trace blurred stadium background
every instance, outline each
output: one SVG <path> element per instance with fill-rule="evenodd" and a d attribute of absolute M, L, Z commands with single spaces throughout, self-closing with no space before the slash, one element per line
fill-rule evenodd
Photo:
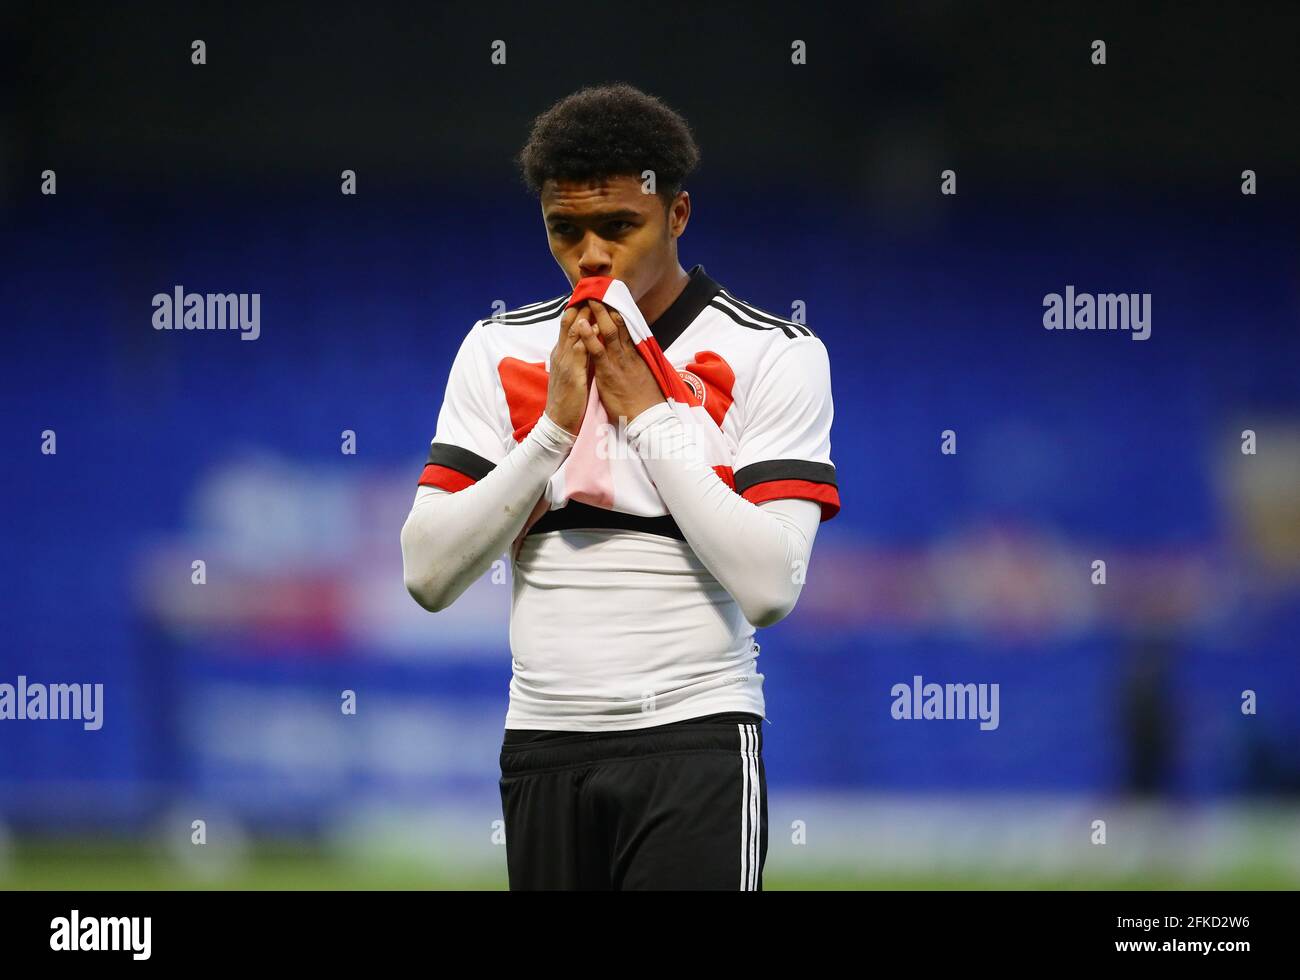
<path fill-rule="evenodd" d="M 681 252 L 742 298 L 781 314 L 801 300 L 832 356 L 842 515 L 822 528 L 800 607 L 761 636 L 770 795 L 767 887 L 1298 887 L 1300 879 L 1300 279 L 1294 31 L 1261 17 L 1205 11 L 1064 13 L 940 4 L 895 13 L 675 7 L 598 17 L 579 40 L 547 10 L 351 11 L 15 6 L 0 16 L 0 184 L 3 324 L 0 681 L 104 683 L 104 724 L 0 721 L 0 888 L 504 888 L 497 759 L 506 704 L 508 586 L 484 581 L 435 618 L 405 595 L 398 542 L 456 346 L 475 319 L 566 291 L 511 162 L 533 115 L 583 83 L 625 79 L 662 97 L 691 120 L 705 155 Z M 1082 291 L 1152 293 L 1152 338 L 1044 331 L 1042 298 L 1070 284 Z M 262 337 L 152 330 L 150 297 L 174 289 L 261 293 Z M 932 681 L 1000 684 L 1000 726 L 892 720 L 890 688 L 919 674 Z M 957 171 L 958 196 L 939 196 L 939 172 Z M 1092 39 L 1107 39 L 1109 64 L 1089 65 Z M 1239 193 L 1242 169 L 1258 171 L 1259 196 Z M 358 196 L 338 193 L 343 168 L 358 172 Z M 794 38 L 808 41 L 809 65 L 788 63 Z M 507 40 L 508 65 L 489 65 L 489 44 Z M 207 41 L 208 65 L 189 64 L 192 39 Z M 939 454 L 942 430 L 958 432 L 957 456 Z M 38 193 L 45 168 L 57 171 L 58 196 Z M 208 845 L 190 845 L 192 820 L 207 821 Z M 1089 583 L 1095 558 L 1108 561 L 1107 585 Z M 57 431 L 57 456 L 39 453 L 44 429 Z M 357 715 L 340 713 L 341 691 L 357 692 Z M 1258 715 L 1240 711 L 1245 689 L 1258 692 Z M 193 560 L 206 561 L 207 584 L 190 584 Z M 1258 454 L 1240 452 L 1246 428 L 1257 432 Z M 342 431 L 356 432 L 356 455 L 340 453 Z"/>

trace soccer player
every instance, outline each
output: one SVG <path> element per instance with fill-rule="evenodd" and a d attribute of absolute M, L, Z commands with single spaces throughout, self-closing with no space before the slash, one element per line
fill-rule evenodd
<path fill-rule="evenodd" d="M 526 183 L 539 198 L 549 247 L 573 290 L 473 324 L 454 360 L 425 468 L 401 536 L 406 588 L 425 609 L 443 610 L 508 550 L 514 560 L 510 636 L 513 669 L 500 763 L 510 889 L 761 889 L 767 848 L 767 786 L 762 755 L 765 708 L 754 629 L 781 621 L 797 603 L 818 524 L 840 509 L 829 439 L 833 413 L 827 351 L 811 329 L 744 303 L 697 265 L 685 272 L 677 248 L 692 211 L 683 183 L 700 156 L 686 120 L 659 100 L 627 84 L 583 88 L 537 117 L 519 160 Z M 631 335 L 628 321 L 639 317 L 684 385 L 668 382 L 704 419 L 726 459 L 708 459 Z M 609 421 L 594 454 L 585 435 L 598 401 Z M 576 295 L 622 296 L 622 306 Z"/>

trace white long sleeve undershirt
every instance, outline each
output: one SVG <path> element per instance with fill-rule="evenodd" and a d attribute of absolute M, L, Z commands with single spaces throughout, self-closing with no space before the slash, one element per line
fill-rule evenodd
<path fill-rule="evenodd" d="M 527 520 L 553 474 L 561 466 L 577 438 L 543 413 L 528 435 L 484 477 L 463 490 L 453 493 L 421 485 L 401 532 L 405 586 L 419 604 L 433 613 L 448 607 L 506 551 Z"/>
<path fill-rule="evenodd" d="M 756 627 L 769 626 L 787 616 L 798 599 L 821 514 L 820 504 L 805 499 L 780 499 L 756 505 L 738 495 L 687 448 L 688 431 L 665 401 L 638 415 L 627 428 L 628 440 L 644 461 L 660 495 L 697 558 L 736 601 L 747 620 Z M 455 493 L 421 485 L 401 533 L 405 583 L 412 596 L 427 610 L 438 611 L 450 605 L 508 549 L 576 439 L 543 413 L 529 435 L 481 480 Z"/>
<path fill-rule="evenodd" d="M 665 401 L 639 414 L 627 427 L 628 443 L 638 452 L 659 493 L 696 556 L 738 603 L 750 623 L 759 628 L 777 623 L 793 610 L 801 591 L 815 535 L 821 519 L 821 506 L 813 500 L 786 498 L 755 505 L 731 489 L 691 446 L 691 431 Z"/>

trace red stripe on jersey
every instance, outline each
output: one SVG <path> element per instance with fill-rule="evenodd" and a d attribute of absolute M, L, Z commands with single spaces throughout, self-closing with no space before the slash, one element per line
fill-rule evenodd
<path fill-rule="evenodd" d="M 756 484 L 743 492 L 742 496 L 753 503 L 758 504 L 772 500 L 789 498 L 806 499 L 818 502 L 822 509 L 822 522 L 832 518 L 840 511 L 840 501 L 836 485 L 794 479 L 768 481 Z"/>
<path fill-rule="evenodd" d="M 455 492 L 465 489 L 478 481 L 456 470 L 436 464 L 429 464 L 425 466 L 417 485 L 434 487 L 451 492 Z"/>
<path fill-rule="evenodd" d="M 507 356 L 498 363 L 498 372 L 508 405 L 514 440 L 518 443 L 523 441 L 542 414 L 546 406 L 549 376 L 544 362 L 531 363 Z"/>
<path fill-rule="evenodd" d="M 732 467 L 724 465 L 712 466 L 713 471 L 734 491 L 735 489 L 734 472 Z"/>

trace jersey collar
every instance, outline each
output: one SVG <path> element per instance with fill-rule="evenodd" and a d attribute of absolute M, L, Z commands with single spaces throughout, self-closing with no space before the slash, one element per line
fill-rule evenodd
<path fill-rule="evenodd" d="M 666 350 L 694 321 L 721 289 L 720 285 L 709 276 L 701 264 L 697 264 L 689 272 L 689 280 L 680 294 L 666 310 L 649 326 L 662 351 Z"/>

